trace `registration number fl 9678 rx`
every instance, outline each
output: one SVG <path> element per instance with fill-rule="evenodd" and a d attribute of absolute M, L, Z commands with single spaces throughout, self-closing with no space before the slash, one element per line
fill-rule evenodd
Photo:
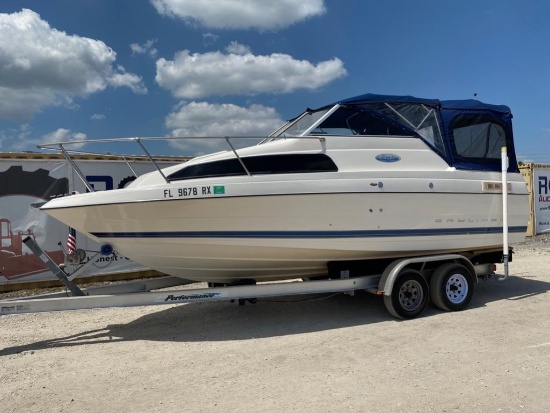
<path fill-rule="evenodd" d="M 187 187 L 167 189 L 164 190 L 163 193 L 164 198 L 179 198 L 192 197 L 214 195 L 221 195 L 225 194 L 225 186 L 200 186 L 198 187 Z"/>

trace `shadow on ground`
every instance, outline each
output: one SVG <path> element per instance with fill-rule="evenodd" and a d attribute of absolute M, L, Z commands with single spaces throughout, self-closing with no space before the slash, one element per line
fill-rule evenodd
<path fill-rule="evenodd" d="M 345 328 L 361 325 L 385 322 L 410 322 L 392 318 L 386 310 L 382 298 L 358 291 L 355 296 L 340 294 L 325 297 L 311 296 L 301 300 L 294 298 L 265 300 L 243 306 L 228 302 L 197 303 L 190 305 L 177 305 L 145 315 L 128 323 L 107 325 L 104 329 L 92 330 L 68 336 L 42 341 L 21 346 L 8 347 L 0 350 L 0 356 L 12 355 L 27 351 L 109 342 L 138 340 L 176 342 L 192 342 L 242 340 L 300 334 Z M 505 281 L 494 279 L 478 283 L 470 306 L 471 310 L 482 307 L 491 302 L 501 300 L 523 300 L 546 293 L 550 290 L 550 283 L 529 278 L 512 277 Z M 437 316 L 441 311 L 430 305 L 421 317 Z"/>

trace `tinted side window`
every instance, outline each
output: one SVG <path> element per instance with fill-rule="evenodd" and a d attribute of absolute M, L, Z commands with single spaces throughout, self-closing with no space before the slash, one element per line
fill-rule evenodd
<path fill-rule="evenodd" d="M 245 157 L 241 159 L 251 174 L 275 174 L 298 173 L 333 172 L 339 170 L 331 158 L 324 154 L 290 154 L 288 155 L 271 155 L 252 157 Z M 228 176 L 245 175 L 246 173 L 243 168 L 238 159 L 234 158 L 201 164 L 188 166 L 168 176 L 169 180 L 179 180 L 199 178 Z"/>
<path fill-rule="evenodd" d="M 506 133 L 504 127 L 496 121 L 482 117 L 476 117 L 472 118 L 463 118 L 454 124 L 451 131 L 453 151 L 455 155 L 461 158 L 488 159 L 500 159 L 501 155 L 501 147 L 507 145 Z"/>

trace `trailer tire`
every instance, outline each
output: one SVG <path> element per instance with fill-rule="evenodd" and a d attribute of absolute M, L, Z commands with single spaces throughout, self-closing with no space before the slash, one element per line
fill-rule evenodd
<path fill-rule="evenodd" d="M 384 295 L 384 303 L 388 311 L 395 317 L 405 319 L 411 319 L 420 315 L 425 309 L 429 302 L 429 287 L 428 283 L 422 274 L 415 270 L 405 268 L 396 278 L 390 295 Z"/>
<path fill-rule="evenodd" d="M 474 278 L 470 271 L 464 265 L 452 263 L 447 263 L 436 269 L 430 281 L 430 293 L 433 304 L 437 307 L 445 311 L 460 311 L 465 309 L 469 304 L 473 295 L 474 285 Z"/>

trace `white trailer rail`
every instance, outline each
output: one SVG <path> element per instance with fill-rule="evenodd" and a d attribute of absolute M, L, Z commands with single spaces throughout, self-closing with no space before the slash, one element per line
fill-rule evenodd
<path fill-rule="evenodd" d="M 199 288 L 125 294 L 93 295 L 66 297 L 42 298 L 33 299 L 29 298 L 17 300 L 0 302 L 0 314 L 7 314 L 84 309 L 114 307 L 140 306 L 228 300 L 250 300 L 267 297 L 351 291 L 359 289 L 375 288 L 377 285 L 371 277 L 361 277 L 356 279 L 282 282 L 269 284 L 234 286 L 214 288 Z"/>

